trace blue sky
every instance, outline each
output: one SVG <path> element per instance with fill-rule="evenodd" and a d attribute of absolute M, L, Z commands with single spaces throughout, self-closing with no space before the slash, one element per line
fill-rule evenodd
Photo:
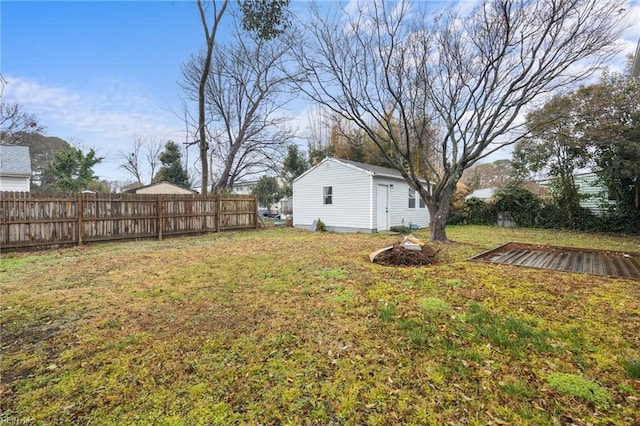
<path fill-rule="evenodd" d="M 95 169 L 102 178 L 113 180 L 126 180 L 130 177 L 118 167 L 120 161 L 117 154 L 130 148 L 135 133 L 180 141 L 182 124 L 176 115 L 180 108 L 180 91 L 178 85 L 181 64 L 200 49 L 204 37 L 195 3 L 183 1 L 44 1 L 1 1 L 2 39 L 1 70 L 8 83 L 4 94 L 18 101 L 28 111 L 34 113 L 47 128 L 46 133 L 98 150 L 106 161 Z"/>
<path fill-rule="evenodd" d="M 181 93 L 177 83 L 181 78 L 180 68 L 183 62 L 200 49 L 204 41 L 196 4 L 190 1 L 20 1 L 2 0 L 0 4 L 1 34 L 0 70 L 8 83 L 3 93 L 7 100 L 20 103 L 26 111 L 34 113 L 46 127 L 46 134 L 60 137 L 86 148 L 95 148 L 106 160 L 94 169 L 102 179 L 130 181 L 131 177 L 119 165 L 118 153 L 129 151 L 135 134 L 183 142 L 182 130 L 184 126 L 179 116 Z M 634 0 L 628 4 L 636 21 L 626 36 L 625 54 L 633 50 L 640 34 L 640 0 Z M 306 9 L 305 1 L 294 1 L 293 13 Z M 306 114 L 297 105 L 297 122 L 302 122 Z M 189 162 L 197 155 L 194 149 Z"/>

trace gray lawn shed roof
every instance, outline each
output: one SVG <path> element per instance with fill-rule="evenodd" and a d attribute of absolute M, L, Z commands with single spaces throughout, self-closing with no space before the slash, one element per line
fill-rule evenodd
<path fill-rule="evenodd" d="M 403 179 L 402 174 L 398 170 L 386 167 L 363 163 L 355 161 L 349 160 L 339 159 L 335 160 L 348 164 L 352 165 L 361 169 L 366 170 L 372 173 L 377 176 L 389 176 L 398 178 Z"/>

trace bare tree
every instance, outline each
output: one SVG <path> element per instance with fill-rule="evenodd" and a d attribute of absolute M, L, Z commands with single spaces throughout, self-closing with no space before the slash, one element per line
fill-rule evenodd
<path fill-rule="evenodd" d="M 331 119 L 328 114 L 321 105 L 316 105 L 307 112 L 307 127 L 306 131 L 307 147 L 310 165 L 312 166 L 320 162 L 326 155 L 330 147 Z"/>
<path fill-rule="evenodd" d="M 615 53 L 614 44 L 622 30 L 623 0 L 485 0 L 470 13 L 464 14 L 454 9 L 430 19 L 423 3 L 364 1 L 356 13 L 323 15 L 315 8 L 313 21 L 308 26 L 308 42 L 299 44 L 295 54 L 307 84 L 301 87 L 312 99 L 358 125 L 377 145 L 387 162 L 400 170 L 405 179 L 421 196 L 429 208 L 431 240 L 447 241 L 445 228 L 455 187 L 465 169 L 494 152 L 521 139 L 526 132 L 522 117 L 525 109 L 541 96 L 570 85 L 588 76 Z M 425 179 L 434 185 L 423 185 Z"/>
<path fill-rule="evenodd" d="M 207 194 L 209 175 L 208 157 L 207 152 L 209 148 L 208 137 L 206 128 L 205 95 L 207 83 L 209 77 L 213 51 L 217 32 L 221 21 L 229 4 L 229 0 L 215 1 L 197 0 L 200 19 L 204 32 L 206 45 L 202 57 L 202 62 L 198 82 L 198 127 L 197 134 L 199 139 L 191 144 L 197 144 L 199 148 L 201 171 L 201 188 L 202 194 Z M 266 40 L 276 37 L 288 27 L 288 18 L 286 10 L 290 0 L 238 0 L 243 16 L 242 26 L 245 30 L 256 33 L 259 38 Z M 211 24 L 207 18 L 207 9 L 211 9 Z"/>
<path fill-rule="evenodd" d="M 142 184 L 141 169 L 140 155 L 140 151 L 143 145 L 143 138 L 139 135 L 135 134 L 133 144 L 132 151 L 128 153 L 120 152 L 118 155 L 123 162 L 120 167 L 124 169 L 134 177 L 139 184 Z"/>
<path fill-rule="evenodd" d="M 511 160 L 505 159 L 501 159 L 490 163 L 478 163 L 470 167 L 465 170 L 461 179 L 466 185 L 470 192 L 479 189 L 488 188 L 503 187 L 513 180 L 513 168 Z"/>
<path fill-rule="evenodd" d="M 218 173 L 211 189 L 215 191 L 228 187 L 249 174 L 263 173 L 269 170 L 277 172 L 289 141 L 294 135 L 285 125 L 287 118 L 281 115 L 281 109 L 292 97 L 282 95 L 287 92 L 288 76 L 282 69 L 282 61 L 290 47 L 283 39 L 266 40 L 251 37 L 236 27 L 234 40 L 223 45 L 219 44 L 214 47 L 205 93 L 206 111 L 205 119 L 207 135 L 213 153 L 212 164 L 217 158 L 216 169 Z M 206 58 L 195 56 L 183 68 L 183 79 L 182 86 L 186 93 L 193 98 L 196 84 L 205 67 Z"/>
<path fill-rule="evenodd" d="M 198 77 L 198 133 L 199 139 L 196 143 L 199 145 L 201 168 L 201 188 L 202 194 L 207 195 L 208 179 L 208 157 L 207 152 L 209 148 L 206 131 L 205 110 L 205 92 L 210 69 L 213 51 L 218 28 L 229 2 L 225 0 L 220 4 L 214 0 L 210 2 L 213 19 L 210 27 L 207 18 L 207 12 L 202 0 L 198 0 L 197 3 L 201 21 L 205 36 L 206 45 L 203 56 L 201 73 Z"/>
<path fill-rule="evenodd" d="M 36 133 L 40 133 L 45 129 L 38 122 L 35 116 L 27 112 L 17 103 L 7 102 L 4 96 L 4 88 L 9 84 L 0 73 L 0 142 L 7 144 L 20 144 L 24 135 Z"/>
<path fill-rule="evenodd" d="M 149 177 L 150 176 L 149 182 L 151 181 L 155 175 L 158 167 L 160 163 L 160 155 L 166 143 L 162 140 L 157 139 L 155 140 L 150 140 L 146 142 L 145 158 L 150 169 Z"/>
<path fill-rule="evenodd" d="M 147 182 L 151 182 L 154 176 L 159 163 L 159 157 L 165 143 L 160 139 L 136 134 L 133 139 L 133 143 L 131 152 L 125 153 L 120 151 L 119 156 L 122 162 L 121 167 L 131 174 L 139 184 L 143 184 L 143 176 L 147 167 L 149 170 Z"/>

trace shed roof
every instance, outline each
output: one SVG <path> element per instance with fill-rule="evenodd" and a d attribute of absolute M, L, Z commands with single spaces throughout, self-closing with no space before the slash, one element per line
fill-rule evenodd
<path fill-rule="evenodd" d="M 476 198 L 482 200 L 488 200 L 492 198 L 495 194 L 496 188 L 481 188 L 483 189 L 478 189 L 474 191 L 470 194 L 465 197 L 465 201 L 471 198 Z"/>
<path fill-rule="evenodd" d="M 191 189 L 187 188 L 165 181 L 160 182 L 152 183 L 148 185 L 130 188 L 122 192 L 131 193 L 136 193 L 141 190 L 152 188 L 160 186 L 167 186 L 175 188 L 177 190 L 181 190 L 188 191 L 192 193 L 196 194 L 197 192 Z"/>
<path fill-rule="evenodd" d="M 393 177 L 403 179 L 402 174 L 396 169 L 369 164 L 359 162 L 350 160 L 336 159 L 336 160 L 344 163 L 349 164 L 364 170 L 371 172 L 374 176 L 378 176 Z"/>
<path fill-rule="evenodd" d="M 304 173 L 296 178 L 295 180 L 299 180 L 313 170 L 318 168 L 322 165 L 329 162 L 340 163 L 352 168 L 358 169 L 374 176 L 393 178 L 402 180 L 403 178 L 399 171 L 391 168 L 384 167 L 348 160 L 330 157 L 326 157 L 319 163 L 309 169 Z"/>
<path fill-rule="evenodd" d="M 31 176 L 31 162 L 30 158 L 29 147 L 25 146 L 7 145 L 0 145 L 0 175 L 9 176 Z"/>

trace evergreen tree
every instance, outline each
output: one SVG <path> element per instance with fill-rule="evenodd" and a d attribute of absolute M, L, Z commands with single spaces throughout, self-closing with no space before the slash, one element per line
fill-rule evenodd
<path fill-rule="evenodd" d="M 288 146 L 288 153 L 283 165 L 283 172 L 284 185 L 283 192 L 286 197 L 291 197 L 293 194 L 292 184 L 295 179 L 306 171 L 308 167 L 308 164 L 304 154 L 299 151 L 297 145 L 293 144 Z"/>
<path fill-rule="evenodd" d="M 259 205 L 264 207 L 269 208 L 280 199 L 282 192 L 277 180 L 275 177 L 263 176 L 257 182 L 253 192 L 257 199 Z"/>
<path fill-rule="evenodd" d="M 165 145 L 164 151 L 160 154 L 159 159 L 162 165 L 154 177 L 152 182 L 156 183 L 164 181 L 187 188 L 190 188 L 191 184 L 187 171 L 182 164 L 182 155 L 178 145 L 172 141 L 168 141 Z"/>
<path fill-rule="evenodd" d="M 88 189 L 92 182 L 98 181 L 98 177 L 93 173 L 93 166 L 100 163 L 104 157 L 98 157 L 93 149 L 90 149 L 88 153 L 84 154 L 79 148 L 68 147 L 57 151 L 53 160 L 46 169 L 44 174 L 43 189 L 55 192 L 76 192 Z"/>

